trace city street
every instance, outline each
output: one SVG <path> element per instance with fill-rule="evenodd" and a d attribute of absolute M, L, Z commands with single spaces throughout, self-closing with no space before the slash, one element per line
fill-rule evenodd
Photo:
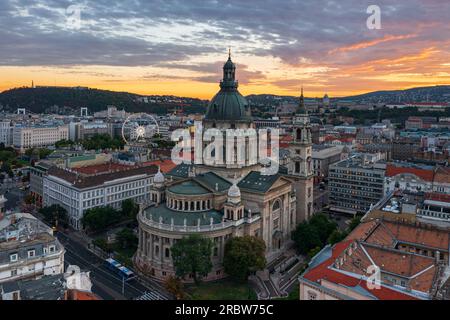
<path fill-rule="evenodd" d="M 22 183 L 18 183 L 14 181 L 9 181 L 0 184 L 0 193 L 3 194 L 8 201 L 7 201 L 5 206 L 7 211 L 8 210 L 15 211 L 19 211 L 22 201 L 26 194 L 26 191 L 20 190 L 18 186 L 22 186 Z"/>
<path fill-rule="evenodd" d="M 154 301 L 159 298 L 159 300 L 168 300 L 168 295 L 161 292 L 162 290 L 154 285 L 144 285 L 142 281 L 136 279 L 123 283 L 121 278 L 110 270 L 104 265 L 104 261 L 80 244 L 61 232 L 57 232 L 57 236 L 59 240 L 64 246 L 66 250 L 65 259 L 66 265 L 76 265 L 80 267 L 82 271 L 91 271 L 90 277 L 93 283 L 92 291 L 105 300 L 127 300 L 136 299 L 140 297 L 152 297 Z M 122 288 L 124 284 L 124 294 L 122 294 Z"/>
<path fill-rule="evenodd" d="M 318 186 L 314 186 L 314 212 L 321 212 L 325 206 L 326 207 L 328 204 L 328 194 L 329 194 L 328 190 L 320 190 L 319 186 L 317 185 Z"/>

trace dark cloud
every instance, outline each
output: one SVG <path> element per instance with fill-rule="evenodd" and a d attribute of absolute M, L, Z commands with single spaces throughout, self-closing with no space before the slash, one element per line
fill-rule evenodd
<path fill-rule="evenodd" d="M 417 53 L 431 46 L 436 46 L 450 38 L 450 28 L 448 21 L 450 2 L 434 0 L 422 1 L 417 0 L 401 1 L 376 0 L 382 11 L 382 30 L 370 30 L 366 28 L 367 8 L 374 1 L 364 0 L 343 0 L 339 1 L 295 0 L 245 0 L 220 1 L 196 0 L 127 0 L 120 1 L 102 0 L 79 1 L 84 5 L 82 12 L 83 25 L 81 30 L 72 30 L 66 27 L 65 9 L 78 1 L 38 0 L 6 0 L 0 2 L 0 65 L 18 66 L 91 65 L 134 66 L 162 66 L 206 73 L 197 77 L 199 81 L 217 81 L 217 72 L 222 67 L 220 62 L 194 65 L 186 65 L 190 57 L 221 53 L 231 43 L 237 47 L 234 51 L 259 56 L 271 56 L 279 58 L 285 63 L 296 66 L 306 63 L 330 66 L 344 66 L 352 64 L 362 64 L 375 60 L 398 57 L 406 49 Z M 240 81 L 245 82 L 263 77 L 262 72 L 250 72 L 244 66 L 240 71 Z M 389 36 L 398 37 L 394 40 L 357 49 L 351 47 Z M 181 35 L 174 31 L 183 27 L 190 31 Z M 343 51 L 335 51 L 340 48 L 350 48 Z M 415 37 L 398 38 L 407 35 Z"/>

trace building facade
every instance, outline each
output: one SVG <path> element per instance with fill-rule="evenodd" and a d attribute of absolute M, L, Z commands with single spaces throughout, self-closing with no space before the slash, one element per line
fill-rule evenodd
<path fill-rule="evenodd" d="M 0 121 L 0 143 L 2 143 L 6 146 L 10 146 L 12 143 L 12 131 L 11 122 L 9 121 L 3 120 L 5 121 Z"/>
<path fill-rule="evenodd" d="M 334 211 L 352 214 L 364 214 L 384 196 L 384 180 L 386 165 L 384 162 L 378 162 L 377 158 L 373 159 L 369 154 L 359 154 L 330 166 L 329 177 L 330 205 L 330 209 Z"/>
<path fill-rule="evenodd" d="M 151 203 L 141 206 L 138 217 L 139 227 L 139 245 L 134 262 L 136 267 L 146 274 L 161 280 L 175 274 L 170 248 L 177 242 L 190 234 L 198 234 L 213 241 L 212 261 L 213 269 L 204 279 L 208 281 L 222 278 L 226 276 L 223 269 L 224 247 L 229 238 L 247 235 L 262 238 L 266 244 L 266 258 L 270 261 L 281 255 L 285 247 L 290 244 L 290 235 L 296 224 L 295 202 L 296 198 L 292 182 L 287 178 L 278 173 L 270 175 L 262 173 L 260 163 L 254 162 L 250 156 L 251 148 L 249 141 L 245 139 L 243 162 L 210 160 L 215 158 L 215 151 L 210 151 L 210 157 L 203 157 L 200 163 L 179 165 L 164 176 L 160 171 L 156 176 L 150 194 Z M 228 129 L 250 129 L 255 128 L 247 101 L 237 90 L 238 85 L 235 79 L 235 66 L 230 57 L 224 66 L 224 74 L 219 93 L 212 99 L 203 123 L 203 129 L 216 129 L 217 135 L 225 135 Z M 225 153 L 231 152 L 227 145 Z M 184 281 L 192 281 L 191 276 Z"/>
<path fill-rule="evenodd" d="M 7 215 L 0 222 L 0 283 L 10 281 L 16 281 L 22 279 L 36 279 L 44 276 L 60 274 L 64 272 L 64 257 L 65 249 L 53 235 L 52 229 L 48 227 L 30 214 L 22 213 Z"/>
<path fill-rule="evenodd" d="M 82 228 L 81 220 L 86 210 L 98 207 L 110 206 L 116 209 L 121 208 L 122 202 L 128 199 L 132 199 L 136 202 L 141 202 L 146 201 L 149 193 L 153 178 L 158 169 L 154 166 L 149 166 L 145 167 L 132 167 L 129 169 L 111 170 L 101 173 L 95 173 L 95 168 L 91 167 L 91 174 L 87 173 L 80 173 L 74 170 L 53 167 L 48 170 L 47 174 L 43 179 L 43 206 L 50 206 L 54 204 L 58 204 L 67 210 L 69 217 L 69 222 L 72 227 L 78 230 Z"/>
<path fill-rule="evenodd" d="M 60 125 L 58 126 L 31 126 L 27 127 L 19 126 L 14 127 L 13 132 L 13 144 L 15 148 L 25 149 L 37 147 L 41 147 L 53 145 L 56 142 L 62 140 L 69 140 L 69 129 L 67 125 Z"/>

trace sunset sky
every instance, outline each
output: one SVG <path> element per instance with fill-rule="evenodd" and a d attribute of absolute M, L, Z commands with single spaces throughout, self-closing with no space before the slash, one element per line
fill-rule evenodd
<path fill-rule="evenodd" d="M 303 83 L 307 96 L 342 96 L 372 91 L 450 84 L 450 0 L 407 0 L 387 1 L 343 0 L 331 1 L 309 0 L 247 0 L 233 1 L 179 0 L 116 1 L 108 0 L 83 1 L 33 0 L 1 0 L 0 5 L 0 91 L 13 87 L 30 86 L 33 79 L 36 85 L 82 86 L 143 94 L 169 94 L 210 99 L 217 90 L 223 64 L 231 47 L 233 59 L 237 66 L 237 76 L 242 94 L 267 93 L 297 95 Z M 381 30 L 371 30 L 366 27 L 367 7 L 376 3 L 381 9 Z M 74 22 L 76 17 L 67 7 L 77 5 L 81 10 L 80 29 Z"/>

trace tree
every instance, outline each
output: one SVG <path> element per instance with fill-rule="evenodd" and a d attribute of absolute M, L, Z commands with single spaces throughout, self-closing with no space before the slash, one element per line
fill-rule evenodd
<path fill-rule="evenodd" d="M 82 219 L 82 223 L 85 229 L 88 229 L 95 232 L 98 231 L 103 230 L 107 227 L 122 220 L 121 212 L 111 207 L 96 207 L 98 208 L 93 208 L 86 211 Z"/>
<path fill-rule="evenodd" d="M 295 243 L 299 253 L 303 254 L 307 254 L 312 249 L 316 247 L 321 247 L 322 243 L 316 229 L 307 222 L 303 222 L 297 226 L 296 230 L 292 234 L 292 239 Z"/>
<path fill-rule="evenodd" d="M 43 215 L 45 220 L 50 223 L 56 226 L 58 226 L 59 222 L 67 222 L 68 217 L 67 212 L 67 210 L 59 205 L 55 204 L 48 207 L 40 208 L 39 213 Z"/>
<path fill-rule="evenodd" d="M 122 213 L 124 217 L 135 219 L 139 211 L 139 206 L 135 203 L 133 199 L 127 199 L 122 202 Z"/>
<path fill-rule="evenodd" d="M 128 228 L 123 228 L 116 236 L 116 244 L 123 249 L 130 248 L 134 249 L 138 247 L 138 239 L 137 237 L 132 230 Z"/>
<path fill-rule="evenodd" d="M 171 276 L 166 279 L 164 284 L 167 291 L 174 295 L 175 296 L 177 300 L 181 300 L 185 298 L 185 295 L 183 283 L 177 277 Z"/>
<path fill-rule="evenodd" d="M 63 139 L 63 140 L 58 141 L 55 143 L 55 147 L 58 148 L 68 147 L 74 145 L 74 142 L 70 140 Z"/>
<path fill-rule="evenodd" d="M 333 231 L 333 232 L 329 237 L 327 242 L 331 245 L 333 245 L 345 239 L 345 237 L 349 234 L 346 232 L 342 232 L 337 229 Z"/>
<path fill-rule="evenodd" d="M 361 221 L 361 217 L 359 216 L 355 216 L 350 222 L 348 228 L 347 227 L 348 232 L 350 232 L 354 230 L 360 223 Z"/>
<path fill-rule="evenodd" d="M 264 268 L 266 264 L 265 253 L 266 248 L 265 243 L 262 239 L 256 237 L 247 236 L 243 237 L 236 237 L 229 240 L 225 245 L 224 260 L 223 265 L 224 263 L 225 272 L 231 276 L 237 278 L 238 280 L 245 281 L 251 273 Z"/>
<path fill-rule="evenodd" d="M 182 278 L 191 273 L 196 284 L 198 284 L 200 279 L 211 271 L 212 267 L 211 257 L 212 251 L 212 243 L 210 239 L 204 238 L 199 235 L 194 234 L 177 241 L 171 248 L 172 257 L 177 276 Z"/>
<path fill-rule="evenodd" d="M 326 243 L 328 239 L 332 232 L 336 229 L 337 225 L 337 224 L 329 219 L 326 215 L 322 214 L 315 214 L 309 221 L 310 226 L 314 228 L 319 236 L 321 242 L 324 244 Z"/>

